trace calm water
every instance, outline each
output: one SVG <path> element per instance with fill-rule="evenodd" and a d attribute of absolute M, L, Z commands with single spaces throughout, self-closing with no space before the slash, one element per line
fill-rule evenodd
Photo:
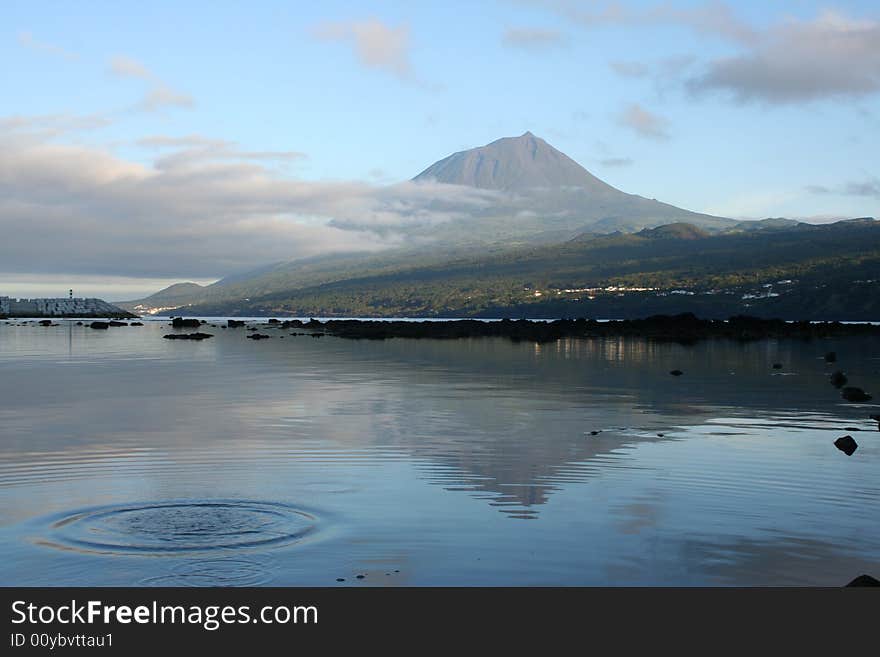
<path fill-rule="evenodd" d="M 866 571 L 880 577 L 880 434 L 870 416 L 880 405 L 845 403 L 829 382 L 822 354 L 833 349 L 852 383 L 880 396 L 880 347 L 876 340 L 707 342 L 690 347 L 632 339 L 568 340 L 542 345 L 494 340 L 368 342 L 292 336 L 270 329 L 272 340 L 248 341 L 242 329 L 206 329 L 216 337 L 200 343 L 161 339 L 170 329 L 158 322 L 98 331 L 64 322 L 56 328 L 0 324 L 0 585 L 712 585 L 839 585 Z M 835 449 L 832 441 L 848 432 L 860 445 L 852 458 Z"/>

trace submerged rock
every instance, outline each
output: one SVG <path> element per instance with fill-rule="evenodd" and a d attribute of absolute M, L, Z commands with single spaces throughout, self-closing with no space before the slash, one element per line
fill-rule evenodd
<path fill-rule="evenodd" d="M 860 388 L 856 387 L 844 387 L 841 392 L 841 396 L 846 400 L 852 402 L 863 402 L 871 400 L 873 397 Z"/>
<path fill-rule="evenodd" d="M 854 439 L 851 436 L 847 435 L 837 439 L 834 444 L 838 449 L 844 452 L 847 456 L 851 456 L 857 449 L 858 445 Z"/>
<path fill-rule="evenodd" d="M 863 574 L 858 576 L 844 586 L 849 587 L 866 587 L 868 586 L 873 587 L 880 586 L 880 580 L 866 574 Z"/>
<path fill-rule="evenodd" d="M 108 329 L 110 325 L 109 324 L 108 322 L 99 321 L 95 321 L 90 324 L 90 328 L 95 329 Z"/>
<path fill-rule="evenodd" d="M 830 379 L 831 384 L 837 388 L 840 388 L 845 385 L 848 381 L 847 377 L 842 371 L 838 370 L 831 374 Z"/>
<path fill-rule="evenodd" d="M 676 369 L 673 370 L 669 373 L 673 376 L 681 376 L 683 373 L 683 371 Z"/>
<path fill-rule="evenodd" d="M 164 339 L 177 340 L 202 340 L 213 337 L 211 334 L 204 333 L 198 332 L 193 333 L 179 334 L 167 334 L 163 336 Z"/>
<path fill-rule="evenodd" d="M 270 338 L 270 336 L 263 334 L 257 333 L 253 333 L 250 335 L 246 336 L 248 340 L 249 339 L 257 340 L 266 339 Z"/>

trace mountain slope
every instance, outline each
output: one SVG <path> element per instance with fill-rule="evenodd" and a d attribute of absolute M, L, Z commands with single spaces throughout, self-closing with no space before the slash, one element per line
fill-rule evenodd
<path fill-rule="evenodd" d="M 550 316 L 633 317 L 652 313 L 693 311 L 706 316 L 721 317 L 742 313 L 798 319 L 880 319 L 880 221 L 841 222 L 819 226 L 800 224 L 796 228 L 767 232 L 741 232 L 719 235 L 703 234 L 697 227 L 678 225 L 667 231 L 646 230 L 636 234 L 620 234 L 481 257 L 460 258 L 437 265 L 416 265 L 376 274 L 368 274 L 243 301 L 191 308 L 186 311 L 205 314 L 281 314 L 307 316 Z"/>

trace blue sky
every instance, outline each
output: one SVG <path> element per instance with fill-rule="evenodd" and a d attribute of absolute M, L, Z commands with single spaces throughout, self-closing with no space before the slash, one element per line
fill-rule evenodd
<path fill-rule="evenodd" d="M 21 196 L 0 206 L 0 226 L 19 233 L 15 264 L 0 268 L 0 283 L 18 294 L 41 291 L 60 273 L 77 276 L 97 290 L 108 277 L 133 292 L 181 276 L 207 281 L 248 265 L 349 245 L 355 237 L 325 228 L 325 222 L 349 211 L 387 216 L 387 190 L 452 152 L 531 130 L 614 186 L 690 209 L 737 217 L 789 216 L 816 220 L 880 214 L 880 9 L 876 2 L 623 2 L 534 0 L 461 3 L 361 2 L 15 2 L 3 2 L 0 62 L 5 93 L 0 99 L 1 188 Z M 173 272 L 156 253 L 187 257 L 168 240 L 150 243 L 149 224 L 165 230 L 173 220 L 175 242 L 197 241 L 210 224 L 223 232 L 190 257 L 203 263 Z M 90 229 L 105 250 L 138 240 L 128 270 L 88 247 Z M 382 248 L 379 238 L 360 235 L 357 248 Z M 199 185 L 204 194 L 178 195 L 185 183 Z M 275 239 L 258 241 L 247 230 L 269 232 Z M 216 190 L 223 201 L 216 208 L 205 200 Z M 76 250 L 66 269 L 57 261 Z M 104 244 L 99 236 L 119 237 Z"/>

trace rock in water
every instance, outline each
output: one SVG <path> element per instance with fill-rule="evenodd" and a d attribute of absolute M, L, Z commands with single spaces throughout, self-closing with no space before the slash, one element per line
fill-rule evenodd
<path fill-rule="evenodd" d="M 864 402 L 869 401 L 873 398 L 859 387 L 844 387 L 841 392 L 841 396 L 846 400 L 852 402 Z"/>
<path fill-rule="evenodd" d="M 90 328 L 95 329 L 108 329 L 109 327 L 109 323 L 107 322 L 99 321 L 95 321 L 90 324 Z"/>
<path fill-rule="evenodd" d="M 831 374 L 830 379 L 831 384 L 837 388 L 841 388 L 843 386 L 847 383 L 848 379 L 842 371 L 838 370 Z"/>
<path fill-rule="evenodd" d="M 866 574 L 862 574 L 846 584 L 846 587 L 875 587 L 880 586 L 880 580 Z"/>
<path fill-rule="evenodd" d="M 189 327 L 195 328 L 200 326 L 200 321 L 197 319 L 186 319 L 178 317 L 174 317 L 172 321 L 172 326 L 176 328 Z"/>
<path fill-rule="evenodd" d="M 847 456 L 851 456 L 856 450 L 858 446 L 855 440 L 851 436 L 847 435 L 837 439 L 834 444 L 838 449 L 844 452 Z"/>
<path fill-rule="evenodd" d="M 827 352 L 824 357 L 825 361 L 828 363 L 832 363 L 836 362 L 837 358 L 836 352 L 830 351 L 832 352 Z"/>
<path fill-rule="evenodd" d="M 202 340 L 213 337 L 211 334 L 202 333 L 198 332 L 183 334 L 167 334 L 163 336 L 164 339 L 177 340 Z"/>
<path fill-rule="evenodd" d="M 242 320 L 227 319 L 227 325 L 230 329 L 231 328 L 243 327 L 246 323 Z"/>
<path fill-rule="evenodd" d="M 249 339 L 258 340 L 264 339 L 268 339 L 270 336 L 264 334 L 256 333 L 252 333 L 251 335 L 245 336 Z"/>
<path fill-rule="evenodd" d="M 38 323 L 42 326 L 47 327 L 52 325 L 52 320 L 42 320 Z"/>
<path fill-rule="evenodd" d="M 108 322 L 110 326 L 116 327 L 123 326 L 128 326 L 128 323 L 114 320 L 115 321 L 112 321 Z"/>
<path fill-rule="evenodd" d="M 783 366 L 782 363 L 774 363 L 772 366 L 773 369 L 782 369 Z"/>
<path fill-rule="evenodd" d="M 673 370 L 669 373 L 674 376 L 681 376 L 683 373 L 683 371 L 676 369 Z"/>

